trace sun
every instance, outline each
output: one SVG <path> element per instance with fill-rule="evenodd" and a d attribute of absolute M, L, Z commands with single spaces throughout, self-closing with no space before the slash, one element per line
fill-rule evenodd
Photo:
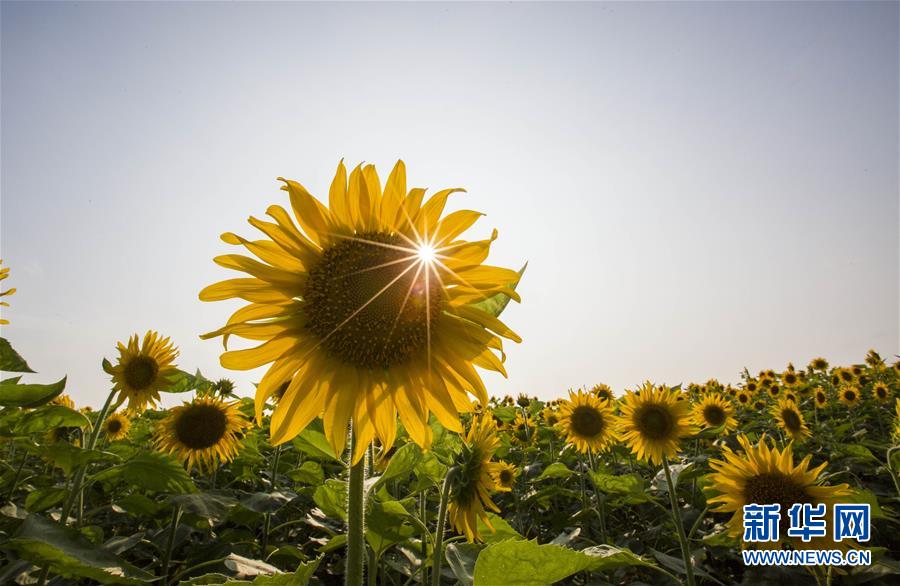
<path fill-rule="evenodd" d="M 421 263 L 426 264 L 432 264 L 438 259 L 438 250 L 430 243 L 425 243 L 419 245 L 416 249 L 416 255 Z"/>

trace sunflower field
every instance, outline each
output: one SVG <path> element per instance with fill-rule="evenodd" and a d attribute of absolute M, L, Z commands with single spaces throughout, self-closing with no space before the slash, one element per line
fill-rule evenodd
<path fill-rule="evenodd" d="M 424 189 L 407 187 L 405 166 L 399 161 L 383 183 L 372 165 L 347 170 L 339 164 L 325 204 L 295 181 L 282 180 L 288 208 L 275 204 L 249 222 L 259 233 L 252 240 L 226 231 L 221 240 L 253 255 L 223 254 L 214 262 L 243 275 L 212 284 L 198 294 L 202 301 L 238 300 L 243 303 L 220 329 L 199 335 L 223 342 L 222 368 L 236 370 L 266 369 L 254 388 L 240 389 L 228 378 L 213 379 L 180 362 L 176 342 L 155 332 L 133 334 L 97 360 L 111 383 L 103 406 L 78 405 L 66 392 L 66 381 L 43 382 L 7 339 L 0 337 L 0 495 L 0 584 L 306 585 L 700 584 L 897 584 L 900 572 L 900 363 L 869 350 L 857 364 L 833 365 L 819 357 L 802 366 L 741 373 L 733 383 L 645 384 L 615 391 L 604 384 L 557 392 L 558 399 L 492 396 L 477 369 L 506 373 L 504 341 L 523 342 L 500 318 L 525 271 L 484 264 L 497 231 L 484 241 L 462 239 L 482 214 L 469 210 L 444 213 L 452 188 L 426 198 Z M 750 503 L 792 505 L 868 504 L 872 531 L 867 542 L 783 536 L 769 547 L 787 549 L 869 550 L 873 563 L 864 566 L 748 567 L 742 557 L 742 507 Z M 161 398 L 175 394 L 182 405 L 164 410 Z M 234 337 L 250 342 L 233 349 Z"/>

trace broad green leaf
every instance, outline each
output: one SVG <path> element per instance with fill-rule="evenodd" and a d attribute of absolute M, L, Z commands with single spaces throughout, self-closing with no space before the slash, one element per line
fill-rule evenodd
<path fill-rule="evenodd" d="M 422 456 L 422 451 L 415 443 L 407 443 L 401 447 L 391 456 L 388 464 L 380 478 L 377 484 L 382 484 L 387 481 L 399 478 L 404 478 L 412 472 Z"/>
<path fill-rule="evenodd" d="M 288 476 L 294 481 L 315 486 L 321 485 L 324 481 L 324 471 L 321 465 L 317 461 L 308 460 L 303 462 L 299 468 L 293 469 L 288 472 Z"/>
<path fill-rule="evenodd" d="M 23 358 L 14 350 L 9 342 L 4 338 L 0 337 L 0 371 L 11 372 L 32 373 L 36 372 L 31 369 Z"/>
<path fill-rule="evenodd" d="M 62 393 L 66 385 L 66 377 L 57 382 L 49 385 L 36 384 L 19 384 L 11 379 L 0 381 L 0 407 L 22 407 L 31 408 L 40 406 L 50 401 Z"/>
<path fill-rule="evenodd" d="M 271 513 L 276 511 L 292 500 L 296 495 L 292 493 L 286 493 L 278 491 L 272 492 L 258 492 L 248 495 L 240 500 L 241 505 L 248 509 L 258 513 Z"/>
<path fill-rule="evenodd" d="M 60 504 L 64 501 L 69 492 L 67 489 L 59 487 L 50 487 L 35 490 L 29 493 L 25 500 L 25 506 L 28 511 L 33 512 L 41 512 Z"/>
<path fill-rule="evenodd" d="M 592 571 L 605 571 L 626 566 L 642 566 L 655 569 L 659 569 L 657 565 L 640 557 L 627 548 L 620 548 L 610 545 L 599 545 L 585 549 L 579 552 L 591 557 L 589 569 Z"/>
<path fill-rule="evenodd" d="M 154 576 L 126 562 L 107 550 L 93 544 L 77 531 L 71 528 L 60 525 L 35 514 L 31 514 L 25 520 L 12 539 L 3 546 L 13 550 L 22 558 L 39 564 L 50 563 L 52 572 L 68 578 L 86 578 L 102 584 L 138 585 L 156 580 Z"/>
<path fill-rule="evenodd" d="M 851 503 L 868 504 L 870 505 L 870 510 L 871 518 L 887 518 L 880 506 L 877 496 L 870 490 L 861 488 L 853 490 L 851 495 L 847 501 Z"/>
<path fill-rule="evenodd" d="M 183 494 L 171 497 L 168 499 L 171 504 L 181 507 L 183 511 L 215 521 L 223 519 L 226 515 L 229 509 L 237 504 L 237 500 L 226 494 L 211 492 L 199 492 L 191 494 Z"/>
<path fill-rule="evenodd" d="M 648 501 L 650 498 L 645 491 L 643 478 L 635 474 L 615 475 L 599 472 L 591 472 L 590 475 L 591 480 L 597 490 L 606 494 L 615 496 L 624 497 L 629 504 L 636 504 Z"/>
<path fill-rule="evenodd" d="M 316 488 L 313 499 L 317 506 L 328 516 L 337 519 L 346 520 L 347 486 L 347 482 L 334 479 L 327 479 L 324 484 Z"/>
<path fill-rule="evenodd" d="M 550 479 L 566 478 L 576 473 L 569 469 L 561 462 L 554 462 L 545 468 L 543 472 L 534 480 L 538 481 Z"/>
<path fill-rule="evenodd" d="M 153 452 L 140 454 L 127 462 L 104 470 L 94 475 L 93 480 L 100 481 L 121 480 L 141 489 L 161 492 L 181 494 L 196 492 L 196 487 L 183 466 L 169 456 Z"/>
<path fill-rule="evenodd" d="M 126 512 L 137 517 L 142 517 L 146 519 L 151 519 L 157 515 L 164 507 L 159 503 L 142 494 L 134 493 L 115 500 L 112 506 L 116 512 Z"/>
<path fill-rule="evenodd" d="M 339 461 L 324 434 L 311 426 L 305 429 L 292 440 L 294 447 L 298 450 L 318 460 L 329 461 Z"/>
<path fill-rule="evenodd" d="M 17 434 L 26 434 L 43 432 L 60 427 L 85 427 L 90 423 L 85 415 L 68 407 L 60 405 L 46 405 L 23 414 L 12 430 Z"/>
<path fill-rule="evenodd" d="M 192 391 L 201 391 L 205 390 L 212 383 L 203 377 L 199 370 L 194 375 L 178 369 L 177 372 L 168 378 L 170 385 L 166 386 L 163 390 L 169 393 L 180 393 Z"/>
<path fill-rule="evenodd" d="M 478 531 L 482 539 L 485 543 L 489 544 L 512 539 L 516 540 L 520 540 L 524 539 L 506 520 L 494 513 L 488 513 L 488 519 L 491 524 L 493 532 L 481 518 L 477 518 Z"/>
<path fill-rule="evenodd" d="M 471 305 L 495 317 L 499 317 L 507 306 L 511 298 L 507 295 L 503 293 L 499 293 L 479 302 Z M 527 267 L 527 261 L 518 272 L 519 276 L 515 282 L 507 284 L 511 290 L 515 290 L 519 283 Z"/>
<path fill-rule="evenodd" d="M 416 530 L 405 521 L 410 515 L 400 502 L 396 501 L 381 502 L 373 499 L 367 508 L 366 515 L 366 539 L 378 558 L 392 545 L 402 542 L 416 534 Z"/>
<path fill-rule="evenodd" d="M 479 544 L 461 543 L 452 543 L 447 545 L 445 552 L 445 558 L 449 567 L 462 586 L 473 586 L 474 578 L 474 569 L 477 558 L 484 546 Z"/>
<path fill-rule="evenodd" d="M 110 461 L 117 461 L 118 457 L 111 453 L 97 450 L 88 450 L 72 444 L 64 442 L 59 442 L 52 444 L 39 446 L 36 450 L 39 455 L 52 463 L 64 471 L 68 476 L 77 467 L 91 462 Z"/>

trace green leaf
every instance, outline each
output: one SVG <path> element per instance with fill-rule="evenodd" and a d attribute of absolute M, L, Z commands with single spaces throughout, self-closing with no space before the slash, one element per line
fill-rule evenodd
<path fill-rule="evenodd" d="M 14 350 L 9 342 L 4 338 L 0 337 L 0 371 L 11 372 L 34 373 L 23 358 Z"/>
<path fill-rule="evenodd" d="M 109 468 L 98 473 L 92 478 L 96 481 L 107 481 L 117 479 L 127 482 L 136 487 L 146 490 L 179 494 L 196 492 L 196 488 L 185 468 L 172 458 L 163 454 L 153 452 L 140 454 L 128 462 Z"/>
<path fill-rule="evenodd" d="M 499 317 L 508 304 L 511 298 L 506 293 L 499 293 L 479 302 L 470 305 L 485 312 L 495 317 Z M 518 272 L 518 277 L 515 282 L 509 283 L 508 286 L 510 289 L 515 290 L 519 283 L 527 267 L 527 261 Z"/>
<path fill-rule="evenodd" d="M 872 518 L 887 518 L 880 506 L 877 496 L 870 490 L 861 488 L 853 490 L 848 502 L 862 504 L 870 504 L 870 513 Z"/>
<path fill-rule="evenodd" d="M 474 578 L 474 567 L 478 556 L 485 546 L 479 544 L 459 543 L 452 543 L 447 545 L 445 552 L 445 558 L 451 570 L 462 586 L 473 586 Z"/>
<path fill-rule="evenodd" d="M 14 433 L 24 435 L 32 433 L 44 432 L 59 427 L 85 427 L 90 423 L 85 415 L 68 407 L 60 405 L 45 405 L 34 410 L 24 413 L 13 428 Z"/>
<path fill-rule="evenodd" d="M 621 548 L 610 545 L 598 545 L 580 551 L 591 558 L 589 569 L 592 571 L 606 571 L 625 566 L 642 566 L 653 569 L 659 569 L 656 564 L 646 560 L 635 554 L 627 548 Z"/>
<path fill-rule="evenodd" d="M 408 476 L 414 469 L 421 458 L 422 452 L 420 448 L 414 443 L 408 443 L 399 448 L 391 457 L 389 462 L 383 473 L 376 484 L 382 484 L 386 481 Z"/>
<path fill-rule="evenodd" d="M 293 469 L 288 472 L 288 476 L 294 481 L 315 486 L 321 485 L 324 481 L 324 471 L 321 465 L 317 461 L 307 460 L 298 468 Z"/>
<path fill-rule="evenodd" d="M 3 546 L 13 550 L 22 558 L 39 564 L 50 563 L 52 572 L 68 578 L 86 578 L 102 584 L 137 585 L 154 581 L 154 576 L 126 562 L 107 550 L 93 544 L 77 531 L 71 528 L 62 526 L 38 515 L 31 514 L 25 520 L 13 538 Z"/>
<path fill-rule="evenodd" d="M 166 388 L 160 389 L 170 393 L 180 393 L 192 391 L 204 391 L 211 383 L 198 371 L 194 375 L 178 369 L 175 374 L 171 375 L 167 380 L 171 383 Z"/>
<path fill-rule="evenodd" d="M 649 501 L 650 498 L 645 491 L 643 478 L 635 474 L 615 475 L 599 472 L 591 471 L 590 476 L 592 482 L 597 490 L 606 494 L 615 496 L 624 497 L 626 502 L 630 504 L 636 504 Z"/>
<path fill-rule="evenodd" d="M 566 478 L 576 473 L 569 469 L 561 462 L 555 462 L 546 467 L 540 475 L 535 480 L 539 481 L 547 479 Z"/>
<path fill-rule="evenodd" d="M 347 482 L 334 479 L 327 479 L 323 485 L 317 487 L 313 495 L 313 499 L 316 504 L 327 516 L 338 519 L 346 520 Z"/>
<path fill-rule="evenodd" d="M 91 462 L 110 461 L 114 461 L 118 459 L 113 453 L 96 450 L 89 450 L 64 442 L 59 442 L 54 444 L 39 446 L 36 451 L 42 457 L 46 459 L 64 471 L 68 476 L 77 467 Z"/>
<path fill-rule="evenodd" d="M 493 532 L 481 518 L 477 518 L 478 530 L 481 537 L 485 543 L 489 544 L 512 539 L 517 540 L 524 540 L 523 536 L 516 531 L 505 519 L 493 513 L 488 513 L 488 518 L 493 528 Z"/>
<path fill-rule="evenodd" d="M 29 493 L 25 500 L 25 506 L 28 511 L 33 512 L 40 512 L 56 506 L 64 501 L 68 493 L 68 489 L 57 487 L 50 487 L 48 488 L 38 489 Z"/>
<path fill-rule="evenodd" d="M 404 541 L 416 534 L 416 530 L 405 521 L 410 515 L 400 502 L 396 501 L 380 502 L 376 500 L 372 500 L 367 508 L 366 515 L 366 539 L 378 558 L 391 546 Z"/>
<path fill-rule="evenodd" d="M 17 380 L 9 379 L 0 381 L 0 407 L 24 407 L 28 408 L 37 407 L 50 401 L 62 393 L 66 385 L 66 376 L 59 381 L 50 385 L 32 384 L 17 384 Z"/>
<path fill-rule="evenodd" d="M 142 494 L 133 493 L 116 500 L 112 506 L 113 510 L 117 512 L 126 512 L 137 517 L 143 517 L 142 521 L 155 517 L 163 509 L 163 505 Z"/>
<path fill-rule="evenodd" d="M 170 503 L 181 507 L 183 511 L 215 521 L 221 520 L 226 516 L 229 509 L 237 504 L 237 500 L 225 494 L 210 492 L 200 492 L 192 494 L 185 494 L 173 496 L 168 499 Z"/>
<path fill-rule="evenodd" d="M 292 440 L 294 447 L 298 450 L 318 460 L 329 461 L 339 461 L 330 445 L 322 432 L 311 427 L 307 427 Z"/>
<path fill-rule="evenodd" d="M 271 513 L 276 511 L 292 500 L 296 495 L 290 493 L 276 492 L 257 492 L 249 495 L 241 499 L 241 505 L 248 509 L 258 513 Z"/>

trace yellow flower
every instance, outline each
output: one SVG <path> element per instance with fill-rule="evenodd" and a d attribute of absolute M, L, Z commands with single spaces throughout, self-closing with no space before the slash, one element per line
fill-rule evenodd
<path fill-rule="evenodd" d="M 513 488 L 518 471 L 515 465 L 502 461 L 496 462 L 496 464 L 492 477 L 497 491 L 509 491 Z"/>
<path fill-rule="evenodd" d="M 68 394 L 63 393 L 57 396 L 49 402 L 52 405 L 57 405 L 66 407 L 70 409 L 75 409 L 75 403 Z"/>
<path fill-rule="evenodd" d="M 537 429 L 531 416 L 525 417 L 517 410 L 515 418 L 509 429 L 513 440 L 518 443 L 525 444 L 532 440 L 534 434 Z"/>
<path fill-rule="evenodd" d="M 791 439 L 801 441 L 811 435 L 810 431 L 799 408 L 795 402 L 785 398 L 780 400 L 777 404 L 772 406 L 771 413 L 781 427 Z"/>
<path fill-rule="evenodd" d="M 847 386 L 840 389 L 839 394 L 840 401 L 849 407 L 856 405 L 860 401 L 861 397 L 859 389 L 854 386 Z"/>
<path fill-rule="evenodd" d="M 243 430 L 251 425 L 238 409 L 239 401 L 227 403 L 218 397 L 202 396 L 170 410 L 168 416 L 159 423 L 156 444 L 157 449 L 163 452 L 172 454 L 185 463 L 189 471 L 196 465 L 203 472 L 211 472 L 222 462 L 230 462 L 237 454 Z"/>
<path fill-rule="evenodd" d="M 119 394 L 117 405 L 128 399 L 128 410 L 137 413 L 143 411 L 148 405 L 155 406 L 160 398 L 160 393 L 171 386 L 171 378 L 178 372 L 173 362 L 178 352 L 168 338 L 161 338 L 157 332 L 148 331 L 140 344 L 137 333 L 129 339 L 127 346 L 119 342 L 117 347 L 120 355 L 116 365 L 112 367 L 111 372 L 114 388 Z"/>
<path fill-rule="evenodd" d="M 778 385 L 773 383 L 767 386 L 767 394 L 774 399 L 778 397 L 780 393 L 781 389 Z"/>
<path fill-rule="evenodd" d="M 639 459 L 646 459 L 653 463 L 661 463 L 664 458 L 676 455 L 682 438 L 696 433 L 697 429 L 690 424 L 690 406 L 687 401 L 679 400 L 678 392 L 664 386 L 656 387 L 648 382 L 635 392 L 630 391 L 625 394 L 618 423 L 620 437 Z"/>
<path fill-rule="evenodd" d="M 115 441 L 123 439 L 128 435 L 131 425 L 130 419 L 123 414 L 117 412 L 109 415 L 105 420 L 102 427 L 107 437 L 111 441 Z"/>
<path fill-rule="evenodd" d="M 551 406 L 547 406 L 542 410 L 541 415 L 543 420 L 547 427 L 551 428 L 555 426 L 559 423 L 559 415 L 557 411 Z"/>
<path fill-rule="evenodd" d="M 717 428 L 724 425 L 722 433 L 727 434 L 737 427 L 737 422 L 733 415 L 733 410 L 731 405 L 728 400 L 718 393 L 707 393 L 693 408 L 693 422 L 698 426 L 702 428 Z M 750 397 L 744 393 L 748 402 Z"/>
<path fill-rule="evenodd" d="M 821 485 L 821 475 L 828 463 L 810 469 L 811 456 L 807 456 L 795 466 L 791 444 L 782 451 L 770 445 L 764 436 L 755 447 L 747 437 L 742 435 L 737 438 L 745 453 L 736 453 L 728 447 L 724 447 L 724 460 L 711 460 L 710 465 L 714 472 L 710 476 L 711 488 L 719 494 L 709 500 L 716 512 L 733 513 L 728 525 L 729 533 L 739 538 L 743 531 L 743 506 L 747 504 L 769 505 L 780 504 L 782 522 L 780 536 L 785 539 L 790 507 L 795 503 L 825 504 L 829 510 L 826 518 L 830 519 L 832 515 L 831 507 L 839 498 L 848 496 L 850 492 L 846 484 L 833 487 Z M 815 549 L 822 544 L 821 538 L 815 538 L 810 543 L 804 543 L 799 539 L 791 540 L 795 547 Z"/>
<path fill-rule="evenodd" d="M 611 402 L 615 401 L 615 397 L 610 387 L 606 384 L 600 383 L 591 388 L 591 393 L 595 395 L 600 399 L 604 399 Z"/>
<path fill-rule="evenodd" d="M 891 397 L 891 393 L 889 387 L 885 383 L 879 382 L 873 385 L 872 390 L 873 397 L 880 403 L 885 403 L 889 402 Z"/>
<path fill-rule="evenodd" d="M 820 357 L 819 358 L 815 358 L 810 362 L 809 367 L 810 370 L 825 372 L 829 365 L 827 359 Z"/>
<path fill-rule="evenodd" d="M 579 390 L 577 392 L 569 391 L 569 400 L 563 401 L 560 410 L 560 426 L 566 435 L 567 442 L 575 447 L 581 453 L 600 452 L 611 444 L 615 438 L 615 417 L 614 412 L 608 400 L 600 399 L 597 395 Z"/>
<path fill-rule="evenodd" d="M 222 266 L 247 273 L 250 277 L 228 280 L 206 287 L 199 295 L 204 302 L 238 298 L 250 303 L 233 314 L 225 326 L 203 337 L 241 337 L 263 343 L 250 349 L 227 351 L 220 357 L 223 367 L 243 371 L 271 364 L 256 390 L 256 415 L 260 419 L 266 400 L 286 381 L 290 384 L 271 417 L 272 442 L 279 445 L 293 438 L 315 418 L 322 414 L 326 436 L 337 453 L 345 447 L 348 422 L 352 420 L 359 448 L 352 458 L 356 462 L 376 435 L 385 446 L 394 444 L 397 414 L 412 439 L 423 448 L 430 445 L 432 432 L 428 422 L 431 413 L 449 430 L 462 432 L 459 413 L 472 410 L 469 392 L 486 405 L 488 394 L 475 366 L 505 374 L 501 337 L 518 342 L 521 338 L 477 304 L 500 293 L 518 301 L 513 287 L 520 275 L 514 270 L 483 265 L 497 231 L 488 240 L 466 241 L 459 237 L 483 214 L 465 209 L 442 216 L 449 195 L 461 189 L 443 189 L 423 203 L 425 189 L 407 189 L 405 165 L 398 161 L 383 188 L 374 166 L 356 167 L 348 176 L 342 162 L 330 188 L 328 208 L 297 182 L 283 179 L 294 217 L 278 204 L 267 209 L 274 223 L 250 217 L 249 222 L 265 234 L 264 240 L 247 240 L 229 232 L 221 236 L 226 243 L 244 246 L 260 260 L 236 254 L 219 256 L 214 260 Z"/>
<path fill-rule="evenodd" d="M 758 392 L 759 388 L 759 384 L 755 380 L 751 379 L 746 382 L 744 386 L 744 390 L 751 395 L 753 395 Z"/>
<path fill-rule="evenodd" d="M 816 387 L 814 394 L 815 405 L 819 408 L 824 408 L 828 403 L 828 396 L 825 390 L 821 387 Z"/>
<path fill-rule="evenodd" d="M 5 280 L 9 275 L 9 267 L 0 267 L 0 281 Z M 0 297 L 5 297 L 13 294 L 17 291 L 15 288 L 11 288 L 5 291 L 0 288 Z M 0 325 L 4 325 L 9 323 L 9 321 L 4 319 L 0 319 Z M 5 307 L 9 307 L 8 303 L 4 301 L 0 301 L 0 306 Z M 0 265 L 2 265 L 2 259 L 0 259 Z"/>
<path fill-rule="evenodd" d="M 783 373 L 781 378 L 784 385 L 789 388 L 793 388 L 800 383 L 800 378 L 797 372 L 792 370 L 788 370 Z"/>
<path fill-rule="evenodd" d="M 852 384 L 856 382 L 856 376 L 852 370 L 847 368 L 842 367 L 834 370 L 834 376 L 836 376 L 840 384 Z"/>
<path fill-rule="evenodd" d="M 469 542 L 480 541 L 477 521 L 479 517 L 493 532 L 493 527 L 488 519 L 486 510 L 499 511 L 488 494 L 497 487 L 494 477 L 500 470 L 500 465 L 491 459 L 499 444 L 493 419 L 488 414 L 474 419 L 466 437 L 461 453 L 457 458 L 457 472 L 452 481 L 448 508 L 449 518 L 456 531 L 463 534 Z"/>
<path fill-rule="evenodd" d="M 737 403 L 742 407 L 747 408 L 750 404 L 752 399 L 752 395 L 747 391 L 743 389 L 737 392 L 736 399 Z"/>

